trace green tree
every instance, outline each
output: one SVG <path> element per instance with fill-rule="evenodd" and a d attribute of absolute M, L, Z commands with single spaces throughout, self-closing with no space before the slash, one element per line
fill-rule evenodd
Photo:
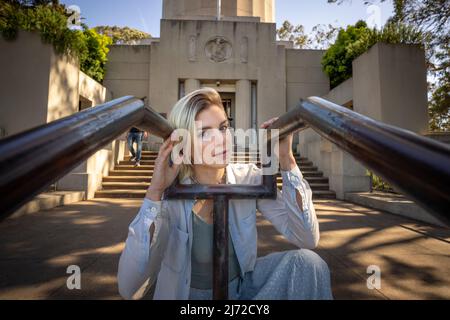
<path fill-rule="evenodd" d="M 427 35 L 426 52 L 428 68 L 429 88 L 429 102 L 430 130 L 441 131 L 439 130 L 450 131 L 450 105 L 449 100 L 450 74 L 450 4 L 448 0 L 393 0 L 394 6 L 394 15 L 390 18 L 388 23 L 394 23 L 406 25 L 418 30 Z M 326 0 L 330 3 L 336 3 L 340 4 L 351 0 Z M 374 4 L 374 1 L 363 0 L 365 4 Z M 386 0 L 379 0 L 383 2 Z"/>
<path fill-rule="evenodd" d="M 352 76 L 352 61 L 368 50 L 374 45 L 379 42 L 394 44 L 398 43 L 407 44 L 415 44 L 424 45 L 429 42 L 429 35 L 418 30 L 411 26 L 395 22 L 389 22 L 383 28 L 379 30 L 375 28 L 369 29 L 364 21 L 358 21 L 355 26 L 348 26 L 346 30 L 341 30 L 335 43 L 327 51 L 323 58 L 322 63 L 324 70 L 330 78 L 331 87 L 335 87 Z"/>
<path fill-rule="evenodd" d="M 307 48 L 310 43 L 310 40 L 308 36 L 305 32 L 304 26 L 300 25 L 294 26 L 290 22 L 286 20 L 278 30 L 277 28 L 277 35 L 280 40 L 287 41 L 293 41 L 295 48 Z"/>
<path fill-rule="evenodd" d="M 109 51 L 108 46 L 112 44 L 112 40 L 107 36 L 99 34 L 93 29 L 85 29 L 83 33 L 84 34 L 87 51 L 80 59 L 80 66 L 81 70 L 91 77 L 99 82 L 103 81 L 107 59 L 107 55 Z"/>
<path fill-rule="evenodd" d="M 112 44 L 129 44 L 133 42 L 133 41 L 151 38 L 151 35 L 142 31 L 135 29 L 127 27 L 109 26 L 98 26 L 94 28 L 97 33 L 108 36 L 112 39 Z"/>
<path fill-rule="evenodd" d="M 326 25 L 322 24 L 318 24 L 312 28 L 312 32 L 310 34 L 306 34 L 305 29 L 303 25 L 297 25 L 295 26 L 290 22 L 286 20 L 278 30 L 277 28 L 277 35 L 280 40 L 291 41 L 294 43 L 294 47 L 300 49 L 324 49 L 328 48 L 335 38 L 339 29 L 330 24 Z"/>
<path fill-rule="evenodd" d="M 34 7 L 42 5 L 53 5 L 51 6 L 56 7 L 60 6 L 59 0 L 1 0 L 7 3 L 23 7 Z"/>
<path fill-rule="evenodd" d="M 359 54 L 359 50 L 351 50 L 350 46 L 356 42 L 364 36 L 368 37 L 369 29 L 364 21 L 359 21 L 353 26 L 349 26 L 345 29 L 341 29 L 334 44 L 330 47 L 324 55 L 322 60 L 322 64 L 325 72 L 330 78 L 330 83 L 332 88 L 346 80 L 352 76 L 352 62 L 357 56 Z"/>
<path fill-rule="evenodd" d="M 111 43 L 111 39 L 107 36 L 101 35 L 84 25 L 82 30 L 72 30 L 68 28 L 67 23 L 68 16 L 64 6 L 55 1 L 4 1 L 0 7 L 0 32 L 5 39 L 10 40 L 14 40 L 19 30 L 38 32 L 44 42 L 52 44 L 56 52 L 62 54 L 67 54 L 78 58 L 81 70 L 94 79 L 100 82 L 103 80 L 107 58 L 108 47 Z"/>

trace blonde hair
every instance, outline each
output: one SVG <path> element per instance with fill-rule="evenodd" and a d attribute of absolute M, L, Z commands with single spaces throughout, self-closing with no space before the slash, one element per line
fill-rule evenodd
<path fill-rule="evenodd" d="M 196 137 L 195 126 L 196 116 L 203 110 L 214 104 L 223 108 L 222 100 L 219 93 L 215 89 L 206 87 L 201 89 L 191 92 L 179 100 L 173 107 L 169 115 L 168 120 L 175 129 L 186 129 L 192 137 Z M 180 171 L 178 177 L 180 181 L 187 177 L 192 177 L 193 173 L 192 164 L 186 164 L 182 163 L 180 167 Z"/>

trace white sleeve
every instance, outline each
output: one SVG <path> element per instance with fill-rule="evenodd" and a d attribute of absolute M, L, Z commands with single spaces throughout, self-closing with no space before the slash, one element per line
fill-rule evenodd
<path fill-rule="evenodd" d="M 124 299 L 140 299 L 148 289 L 150 277 L 150 258 L 153 244 L 156 240 L 157 229 L 161 227 L 161 201 L 153 201 L 144 197 L 143 203 L 137 215 L 128 228 L 128 236 L 126 240 L 125 247 L 120 258 L 118 270 L 118 284 L 119 292 Z M 155 230 L 153 235 L 153 239 L 150 239 L 150 228 L 155 222 Z"/>
<path fill-rule="evenodd" d="M 275 228 L 293 244 L 301 248 L 313 249 L 317 246 L 320 238 L 318 221 L 316 215 L 312 199 L 312 191 L 308 183 L 304 178 L 297 165 L 291 171 L 281 171 L 283 183 L 281 192 L 277 189 L 277 197 L 275 200 L 267 199 L 261 199 L 257 200 L 257 209 L 273 224 Z M 297 201 L 297 192 L 303 201 L 301 209 Z M 257 174 L 262 174 L 262 170 L 255 166 Z"/>

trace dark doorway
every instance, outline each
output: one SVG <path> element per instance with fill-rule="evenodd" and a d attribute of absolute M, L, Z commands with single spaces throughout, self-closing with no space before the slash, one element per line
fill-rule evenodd
<path fill-rule="evenodd" d="M 220 93 L 222 101 L 222 103 L 229 119 L 230 117 L 232 120 L 230 121 L 231 127 L 235 128 L 235 93 Z"/>

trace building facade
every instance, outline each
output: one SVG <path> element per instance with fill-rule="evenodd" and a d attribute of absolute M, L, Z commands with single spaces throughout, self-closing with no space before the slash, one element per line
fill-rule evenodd
<path fill-rule="evenodd" d="M 273 0 L 238 0 L 222 1 L 221 10 L 217 8 L 218 0 L 164 0 L 160 39 L 154 39 L 148 45 L 118 45 L 111 48 L 104 85 L 112 91 L 114 97 L 132 94 L 141 97 L 147 97 L 150 105 L 160 113 L 167 113 L 181 96 L 192 91 L 206 86 L 215 88 L 221 95 L 228 113 L 234 120 L 233 127 L 243 129 L 256 128 L 266 120 L 279 115 L 294 107 L 300 98 L 316 95 L 322 96 L 329 91 L 329 81 L 321 67 L 322 50 L 294 50 L 289 43 L 277 41 Z"/>
<path fill-rule="evenodd" d="M 426 63 L 424 51 L 418 46 L 404 45 L 377 44 L 353 61 L 353 77 L 332 90 L 321 64 L 324 50 L 295 49 L 291 42 L 277 41 L 274 17 L 275 0 L 163 0 L 160 38 L 146 39 L 139 44 L 111 46 L 109 54 L 106 75 L 102 85 L 82 73 L 77 63 L 55 53 L 51 45 L 43 43 L 37 33 L 21 32 L 13 43 L 0 39 L 0 51 L 5 58 L 0 60 L 0 137 L 11 135 L 80 111 L 112 99 L 131 95 L 141 98 L 145 97 L 152 108 L 163 114 L 167 114 L 179 98 L 192 91 L 204 87 L 213 87 L 221 94 L 226 111 L 233 120 L 232 125 L 237 129 L 258 128 L 261 123 L 284 113 L 297 105 L 300 99 L 312 96 L 319 96 L 377 120 L 421 134 L 428 134 Z M 296 135 L 294 148 L 310 160 L 329 180 L 330 188 L 339 199 L 345 199 L 347 193 L 370 190 L 370 183 L 366 169 L 350 156 L 309 128 Z M 62 190 L 85 190 L 87 198 L 92 198 L 110 169 L 123 160 L 126 152 L 124 134 L 105 149 L 98 152 L 58 182 Z M 157 151 L 162 140 L 151 136 L 146 146 Z M 17 112 L 31 116 L 17 117 Z"/>

